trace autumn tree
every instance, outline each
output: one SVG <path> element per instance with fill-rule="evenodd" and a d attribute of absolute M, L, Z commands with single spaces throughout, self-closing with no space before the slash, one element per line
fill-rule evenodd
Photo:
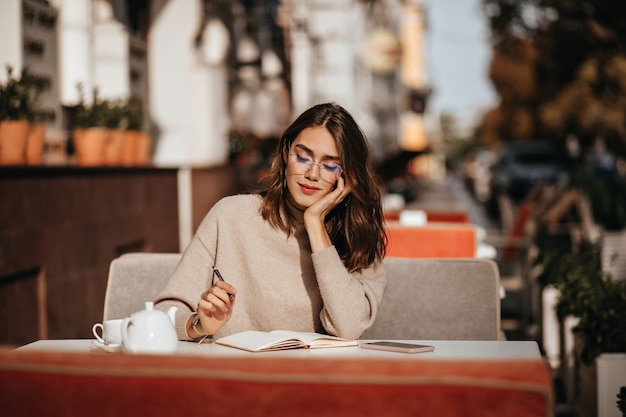
<path fill-rule="evenodd" d="M 491 144 L 501 141 L 546 138 L 563 145 L 566 137 L 573 135 L 578 139 L 584 150 L 590 148 L 598 136 L 603 137 L 608 148 L 617 155 L 626 156 L 626 2 L 613 0 L 482 0 L 482 8 L 490 26 L 493 55 L 489 74 L 501 103 L 485 115 L 482 128 L 483 137 Z"/>

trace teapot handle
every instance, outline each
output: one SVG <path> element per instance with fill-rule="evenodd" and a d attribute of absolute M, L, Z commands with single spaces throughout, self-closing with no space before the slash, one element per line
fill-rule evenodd
<path fill-rule="evenodd" d="M 121 327 L 122 341 L 122 342 L 124 350 L 125 350 L 132 353 L 136 351 L 135 345 L 134 347 L 128 335 L 128 328 L 132 323 L 132 317 L 128 317 L 123 320 Z"/>

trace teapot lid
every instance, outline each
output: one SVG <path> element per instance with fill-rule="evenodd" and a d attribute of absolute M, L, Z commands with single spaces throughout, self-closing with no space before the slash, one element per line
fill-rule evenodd
<path fill-rule="evenodd" d="M 154 302 L 150 301 L 146 301 L 144 304 L 145 308 L 132 314 L 131 316 L 137 319 L 144 320 L 153 320 L 158 318 L 159 320 L 164 317 L 169 319 L 168 315 L 164 312 L 160 310 L 154 308 Z"/>

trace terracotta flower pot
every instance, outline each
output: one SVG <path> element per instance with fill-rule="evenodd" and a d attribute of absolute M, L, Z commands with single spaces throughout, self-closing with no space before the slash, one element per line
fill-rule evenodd
<path fill-rule="evenodd" d="M 76 151 L 78 165 L 87 166 L 98 166 L 104 164 L 104 149 L 110 133 L 108 129 L 104 128 L 88 128 L 86 129 L 76 129 L 73 133 L 74 144 Z"/>
<path fill-rule="evenodd" d="M 150 133 L 141 131 L 143 132 L 137 132 L 136 155 L 136 165 L 140 165 L 142 166 L 149 165 L 150 161 L 151 147 L 151 141 L 152 143 Z"/>
<path fill-rule="evenodd" d="M 111 166 L 117 166 L 122 164 L 123 150 L 124 143 L 125 137 L 125 131 L 116 129 L 115 130 L 111 130 L 107 141 L 104 147 L 104 164 Z"/>
<path fill-rule="evenodd" d="M 136 155 L 137 141 L 138 131 L 128 130 L 124 132 L 124 137 L 122 151 L 122 165 L 127 166 L 132 166 L 136 164 Z"/>
<path fill-rule="evenodd" d="M 26 161 L 26 144 L 28 135 L 30 128 L 30 122 L 23 120 L 19 120 L 15 121 L 9 120 L 0 122 L 0 164 L 15 165 L 24 164 Z"/>
<path fill-rule="evenodd" d="M 32 125 L 27 138 L 26 147 L 26 162 L 31 165 L 43 164 L 43 154 L 45 130 L 45 125 L 42 123 L 37 123 Z"/>

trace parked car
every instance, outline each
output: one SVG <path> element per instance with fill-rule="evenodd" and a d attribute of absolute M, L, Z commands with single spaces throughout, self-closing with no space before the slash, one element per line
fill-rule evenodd
<path fill-rule="evenodd" d="M 562 159 L 562 155 L 558 153 L 554 146 L 548 142 L 542 141 L 524 141 L 508 143 L 504 146 L 497 161 L 492 168 L 492 178 L 491 183 L 492 197 L 496 198 L 500 194 L 504 194 L 511 198 L 515 203 L 522 201 L 534 187 L 541 183 L 555 183 L 563 178 L 566 174 L 566 169 Z"/>

